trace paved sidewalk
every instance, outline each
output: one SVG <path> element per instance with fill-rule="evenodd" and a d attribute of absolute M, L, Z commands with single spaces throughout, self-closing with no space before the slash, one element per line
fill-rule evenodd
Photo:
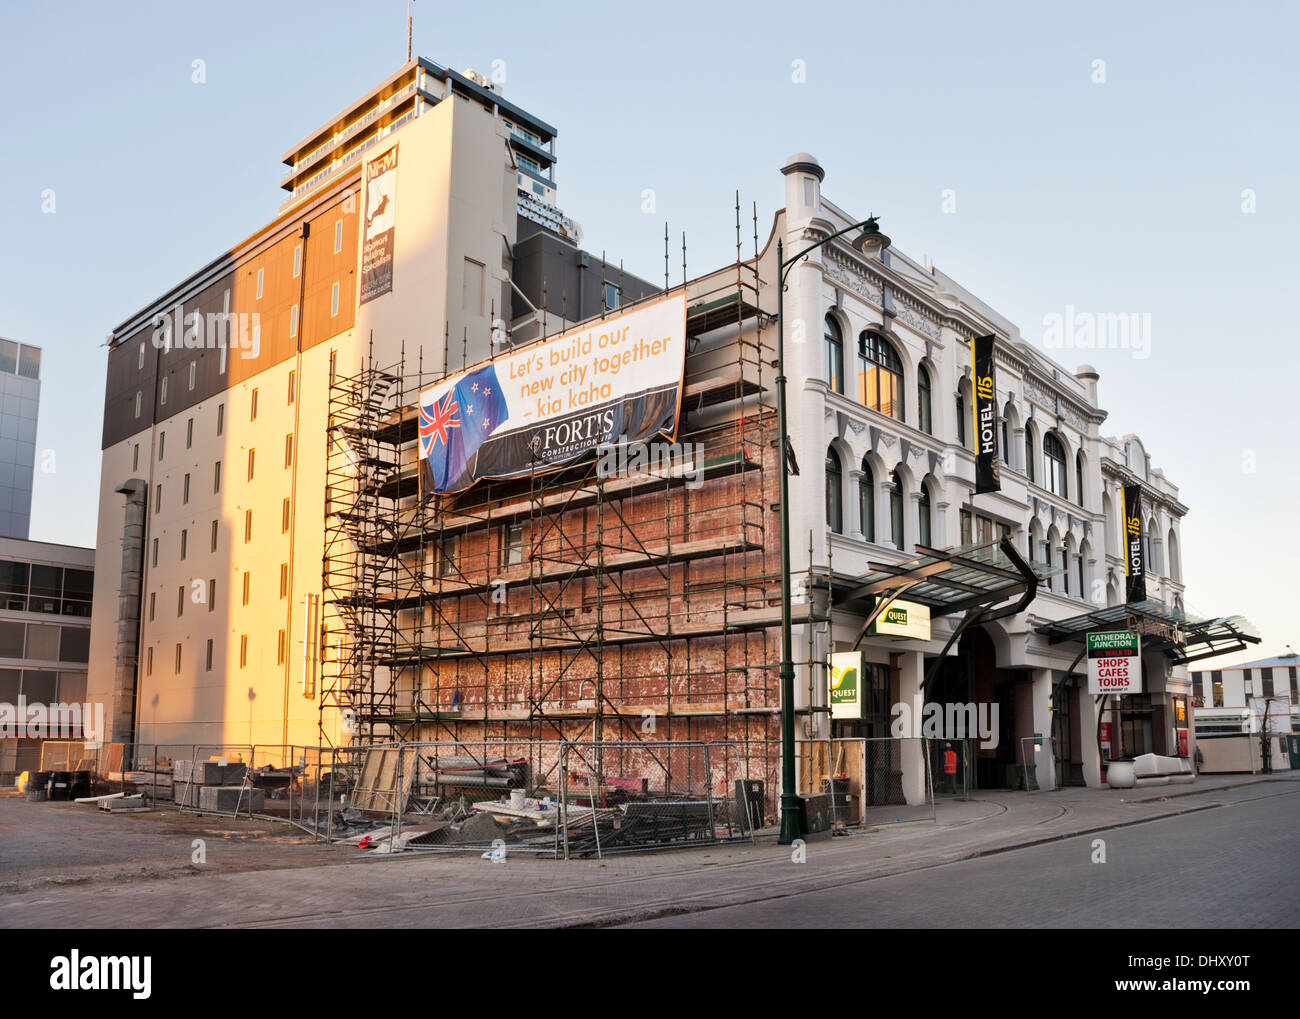
<path fill-rule="evenodd" d="M 1300 793 L 1300 773 L 1202 778 L 1194 784 L 1122 791 L 1077 789 L 1033 793 L 982 791 L 969 800 L 939 800 L 935 820 L 875 826 L 847 836 L 811 841 L 797 854 L 768 834 L 751 843 L 564 862 L 513 854 L 503 863 L 487 862 L 477 855 L 407 854 L 391 857 L 360 856 L 345 847 L 279 845 L 261 866 L 254 847 L 226 844 L 227 819 L 194 818 L 195 826 L 210 830 L 205 866 L 192 866 L 187 841 L 158 850 L 184 857 L 149 861 L 156 872 L 128 882 L 91 878 L 71 886 L 47 880 L 0 886 L 0 927 L 245 927 L 499 927 L 608 925 L 790 896 L 1135 824 L 1239 802 Z M 131 831 L 153 815 L 129 815 L 109 820 Z M 14 820 L 10 802 L 0 799 L 0 819 Z M 36 812 L 56 805 L 17 803 Z M 236 852 L 246 854 L 236 866 L 226 857 Z"/>

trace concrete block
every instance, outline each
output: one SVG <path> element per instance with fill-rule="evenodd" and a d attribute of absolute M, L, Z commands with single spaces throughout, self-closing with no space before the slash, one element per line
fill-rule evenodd
<path fill-rule="evenodd" d="M 237 809 L 242 813 L 249 810 L 261 810 L 264 806 L 264 792 L 260 789 L 237 786 L 205 786 L 200 789 L 199 806 L 201 810 L 219 812 L 232 812 Z"/>
<path fill-rule="evenodd" d="M 194 762 L 189 760 L 176 760 L 173 765 L 173 778 L 175 782 L 190 782 L 192 779 Z"/>
<path fill-rule="evenodd" d="M 208 786 L 235 786 L 243 783 L 247 767 L 241 763 L 230 763 L 223 765 L 213 761 L 194 761 L 193 766 L 193 780 L 197 785 Z"/>
<path fill-rule="evenodd" d="M 181 806 L 195 808 L 199 807 L 199 795 L 201 787 L 189 782 L 175 783 L 172 790 L 173 802 Z"/>

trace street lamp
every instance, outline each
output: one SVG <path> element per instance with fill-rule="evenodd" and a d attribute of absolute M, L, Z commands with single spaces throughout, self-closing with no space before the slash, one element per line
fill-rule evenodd
<path fill-rule="evenodd" d="M 794 757 L 794 670 L 792 656 L 787 415 L 786 406 L 786 381 L 784 357 L 784 294 L 788 272 L 814 250 L 839 237 L 858 229 L 863 231 L 852 243 L 856 249 L 871 257 L 889 246 L 890 239 L 880 231 L 875 215 L 866 220 L 838 231 L 807 247 L 788 260 L 784 259 L 783 239 L 778 237 L 778 316 L 777 377 L 778 457 L 781 533 L 781 593 L 782 659 L 780 665 L 782 738 L 782 772 L 780 844 L 790 844 L 803 834 L 802 807 L 796 788 Z"/>

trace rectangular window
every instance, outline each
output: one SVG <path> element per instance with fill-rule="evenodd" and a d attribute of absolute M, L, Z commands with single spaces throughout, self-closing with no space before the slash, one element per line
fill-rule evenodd
<path fill-rule="evenodd" d="M 248 451 L 247 466 L 247 480 L 251 482 L 254 478 L 255 462 L 255 449 L 251 447 Z"/>
<path fill-rule="evenodd" d="M 258 390 L 255 386 L 251 391 L 250 404 L 250 421 L 255 421 L 257 417 L 258 401 Z"/>
<path fill-rule="evenodd" d="M 152 567 L 156 568 L 158 564 L 158 538 L 154 537 L 152 541 L 152 546 L 151 563 Z"/>
<path fill-rule="evenodd" d="M 180 557 L 183 561 L 187 556 L 187 529 L 181 529 L 180 548 Z"/>
<path fill-rule="evenodd" d="M 187 420 L 187 433 L 186 448 L 188 449 L 192 448 L 194 419 L 192 417 Z"/>
<path fill-rule="evenodd" d="M 134 404 L 134 418 L 139 419 L 141 415 L 142 403 L 142 393 L 138 391 L 136 392 Z"/>
<path fill-rule="evenodd" d="M 342 252 L 343 238 L 343 219 L 336 220 L 334 238 L 334 254 Z"/>
<path fill-rule="evenodd" d="M 223 434 L 224 418 L 224 402 L 218 405 L 217 412 L 216 433 L 219 437 Z"/>
<path fill-rule="evenodd" d="M 135 443 L 133 449 L 133 460 L 132 471 L 138 470 L 139 452 L 139 444 Z"/>
<path fill-rule="evenodd" d="M 282 563 L 280 567 L 280 598 L 283 599 L 287 597 L 288 591 L 288 563 Z"/>
<path fill-rule="evenodd" d="M 219 525 L 217 520 L 214 519 L 211 523 L 210 550 L 215 553 L 218 549 L 218 529 Z"/>
<path fill-rule="evenodd" d="M 183 480 L 183 503 L 187 504 L 190 496 L 190 490 L 191 474 L 185 473 Z"/>
<path fill-rule="evenodd" d="M 291 433 L 286 435 L 285 440 L 285 450 L 284 465 L 286 469 L 292 467 L 293 451 L 293 434 Z"/>
<path fill-rule="evenodd" d="M 183 617 L 184 610 L 185 590 L 184 584 L 178 587 L 177 617 Z"/>
<path fill-rule="evenodd" d="M 209 638 L 206 643 L 205 671 L 211 672 L 213 667 L 214 644 L 214 640 Z"/>
<path fill-rule="evenodd" d="M 192 392 L 195 388 L 196 382 L 196 372 L 197 362 L 192 360 L 189 365 L 188 376 L 188 390 Z"/>
<path fill-rule="evenodd" d="M 331 309 L 330 313 L 332 318 L 338 314 L 339 306 L 339 283 L 335 282 L 332 286 L 331 295 Z"/>
<path fill-rule="evenodd" d="M 217 460 L 214 465 L 214 494 L 219 493 L 220 491 L 221 477 L 221 461 Z"/>
<path fill-rule="evenodd" d="M 285 661 L 286 645 L 286 637 L 285 630 L 282 629 L 278 631 L 277 648 L 277 665 L 283 665 Z"/>
<path fill-rule="evenodd" d="M 289 336 L 293 338 L 298 336 L 298 308 L 296 304 L 290 308 Z"/>
<path fill-rule="evenodd" d="M 161 508 L 162 488 L 161 484 L 157 484 L 156 488 L 155 509 L 155 513 L 160 512 Z"/>
<path fill-rule="evenodd" d="M 175 646 L 175 664 L 174 669 L 175 673 L 179 674 L 181 670 L 182 652 L 182 644 L 178 642 Z"/>
<path fill-rule="evenodd" d="M 285 498 L 282 503 L 282 533 L 288 533 L 290 526 L 290 498 Z"/>
<path fill-rule="evenodd" d="M 1222 675 L 1222 671 L 1211 671 L 1212 700 L 1212 707 L 1224 707 L 1224 695 Z"/>
<path fill-rule="evenodd" d="M 143 370 L 145 355 L 145 344 L 141 343 L 138 350 L 137 370 Z"/>
<path fill-rule="evenodd" d="M 153 647 L 151 646 L 146 649 L 146 675 L 152 675 L 153 659 Z"/>
<path fill-rule="evenodd" d="M 621 298 L 619 287 L 615 283 L 605 282 L 603 286 L 605 307 L 609 309 L 616 309 L 620 306 Z"/>
<path fill-rule="evenodd" d="M 1265 697 L 1270 697 L 1274 696 L 1273 670 L 1270 668 L 1261 668 L 1260 675 L 1262 689 L 1261 694 Z"/>
<path fill-rule="evenodd" d="M 448 535 L 443 537 L 439 545 L 439 576 L 448 577 L 455 574 L 457 562 L 459 539 L 458 535 Z"/>
<path fill-rule="evenodd" d="M 242 669 L 246 667 L 247 661 L 247 649 L 248 639 L 246 634 L 240 636 L 239 667 Z"/>
<path fill-rule="evenodd" d="M 216 580 L 211 578 L 208 582 L 208 613 L 215 612 Z"/>
<path fill-rule="evenodd" d="M 329 357 L 329 382 L 332 386 L 336 379 L 337 350 L 331 350 Z"/>
<path fill-rule="evenodd" d="M 960 510 L 961 542 L 962 546 L 973 544 L 974 540 L 973 531 L 973 518 L 971 513 L 966 510 Z"/>
<path fill-rule="evenodd" d="M 264 269 L 259 268 L 257 272 L 256 289 L 256 299 L 262 299 L 264 291 Z"/>
<path fill-rule="evenodd" d="M 298 244 L 294 251 L 292 277 L 296 278 L 300 276 L 302 261 L 302 245 Z"/>
<path fill-rule="evenodd" d="M 148 617 L 150 622 L 155 621 L 156 601 L 156 592 L 150 592 L 149 601 L 149 610 Z"/>
<path fill-rule="evenodd" d="M 291 405 L 295 401 L 296 393 L 296 370 L 290 370 L 288 374 L 288 389 L 287 402 Z"/>
<path fill-rule="evenodd" d="M 164 459 L 165 443 L 165 431 L 160 431 L 159 435 L 158 450 L 158 459 L 160 462 Z"/>
<path fill-rule="evenodd" d="M 164 376 L 160 382 L 160 404 L 165 405 L 167 401 L 168 378 Z"/>
<path fill-rule="evenodd" d="M 249 603 L 251 582 L 250 581 L 251 573 L 245 570 L 242 577 L 242 605 L 247 606 Z"/>
<path fill-rule="evenodd" d="M 247 543 L 251 541 L 252 521 L 252 508 L 246 510 L 245 515 L 244 542 Z"/>
<path fill-rule="evenodd" d="M 523 524 L 507 524 L 502 527 L 501 532 L 500 555 L 500 564 L 502 568 L 521 563 L 523 559 Z"/>

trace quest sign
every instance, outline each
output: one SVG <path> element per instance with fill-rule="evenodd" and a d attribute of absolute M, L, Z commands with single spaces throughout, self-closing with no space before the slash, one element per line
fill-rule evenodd
<path fill-rule="evenodd" d="M 1124 630 L 1086 633 L 1088 667 L 1089 693 L 1096 695 L 1111 695 L 1134 694 L 1142 692 L 1140 637 L 1136 632 Z"/>

